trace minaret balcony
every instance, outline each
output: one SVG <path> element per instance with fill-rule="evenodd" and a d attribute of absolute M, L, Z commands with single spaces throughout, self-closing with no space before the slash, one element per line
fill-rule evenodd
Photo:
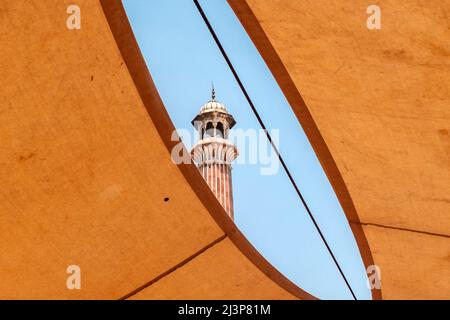
<path fill-rule="evenodd" d="M 208 164 L 231 164 L 231 162 L 235 160 L 238 155 L 237 147 L 229 140 L 217 137 L 209 137 L 198 141 L 196 145 L 193 148 L 191 152 L 194 162 L 199 165 Z"/>

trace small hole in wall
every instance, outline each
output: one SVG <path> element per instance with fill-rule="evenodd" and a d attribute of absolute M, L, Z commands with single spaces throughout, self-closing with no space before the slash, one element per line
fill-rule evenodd
<path fill-rule="evenodd" d="M 169 200 L 168 196 L 167 198 L 166 196 L 164 199 L 164 202 L 168 202 Z"/>

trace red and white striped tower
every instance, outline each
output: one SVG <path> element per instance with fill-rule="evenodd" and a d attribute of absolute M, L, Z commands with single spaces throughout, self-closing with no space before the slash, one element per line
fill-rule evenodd
<path fill-rule="evenodd" d="M 231 218 L 234 219 L 233 204 L 231 163 L 238 155 L 237 149 L 233 143 L 228 139 L 229 131 L 236 123 L 232 115 L 227 112 L 226 106 L 215 100 L 215 92 L 213 86 L 211 100 L 202 106 L 198 115 L 192 120 L 192 124 L 198 132 L 198 140 L 191 151 L 194 161 L 197 165 L 200 172 L 220 203 Z"/>

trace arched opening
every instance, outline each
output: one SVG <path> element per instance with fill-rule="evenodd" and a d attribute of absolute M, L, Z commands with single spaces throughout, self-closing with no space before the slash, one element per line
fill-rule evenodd
<path fill-rule="evenodd" d="M 216 131 L 216 137 L 223 138 L 224 138 L 224 127 L 222 123 L 220 121 L 218 124 L 217 122 Z"/>
<path fill-rule="evenodd" d="M 204 134 L 204 138 L 207 138 L 214 137 L 214 127 L 212 122 L 208 122 L 206 126 L 206 129 Z"/>
<path fill-rule="evenodd" d="M 213 16 L 221 20 L 213 26 L 222 41 L 229 44 L 227 54 L 233 56 L 234 65 L 252 65 L 252 68 L 240 68 L 239 76 L 245 82 L 254 84 L 253 89 L 247 88 L 250 98 L 258 100 L 258 113 L 262 115 L 266 127 L 279 128 L 282 133 L 284 146 L 282 152 L 289 174 L 281 166 L 275 152 L 270 152 L 270 145 L 266 148 L 269 164 L 259 161 L 255 164 L 248 158 L 244 158 L 244 151 L 248 155 L 251 151 L 241 149 L 241 159 L 245 159 L 243 164 L 234 166 L 233 185 L 235 198 L 234 207 L 236 225 L 242 230 L 263 256 L 270 257 L 270 262 L 296 284 L 322 298 L 352 298 L 349 287 L 354 290 L 359 299 L 370 298 L 370 291 L 366 286 L 367 275 L 348 222 L 328 179 L 291 107 L 262 59 L 251 59 L 239 53 L 240 48 L 245 47 L 256 57 L 260 57 L 251 40 L 246 37 L 245 30 L 240 30 L 242 36 L 236 37 L 234 33 L 237 28 L 227 28 L 237 21 L 225 0 L 211 2 L 201 1 L 209 17 Z M 214 40 L 205 29 L 194 28 L 201 18 L 190 2 L 176 7 L 184 13 L 181 24 L 174 24 L 167 17 L 173 16 L 173 7 L 169 1 L 151 2 L 146 9 L 132 7 L 135 2 L 126 0 L 135 16 L 134 28 L 144 21 L 159 22 L 145 27 L 145 32 L 139 32 L 138 41 L 146 44 L 144 54 L 148 56 L 149 68 L 160 75 L 154 78 L 163 80 L 155 83 L 157 87 L 171 87 L 174 79 L 190 86 L 189 90 L 199 97 L 204 93 L 206 84 L 195 79 L 222 79 L 223 88 L 235 88 L 230 71 L 223 62 L 223 58 L 211 44 Z M 231 89 L 225 102 L 247 107 L 237 108 L 233 113 L 241 126 L 263 131 L 243 94 L 234 94 Z M 190 121 L 191 111 L 187 117 L 176 106 L 187 103 L 185 95 L 169 90 L 160 90 L 164 100 L 177 99 L 178 103 L 167 104 L 169 114 L 174 115 L 175 126 L 182 128 Z M 311 209 L 328 242 L 337 262 L 333 262 L 326 245 L 318 236 L 317 229 L 305 208 L 304 202 Z M 228 126 L 224 126 L 215 132 L 213 123 L 203 120 L 204 138 L 227 134 Z M 305 201 L 299 201 L 293 183 L 298 183 L 309 194 Z M 176 54 L 177 60 L 176 70 L 171 68 L 172 60 L 160 58 Z M 348 280 L 348 287 L 337 269 L 336 264 L 340 265 Z M 203 68 L 202 62 L 206 60 L 214 62 L 215 68 Z M 177 36 L 177 46 L 173 46 L 173 38 Z M 193 99 L 188 104 L 195 105 L 197 98 Z M 204 59 L 192 59 L 200 54 Z M 263 136 L 262 144 L 269 144 Z M 198 50 L 200 43 L 205 50 Z M 255 70 L 262 76 L 255 77 Z M 269 233 L 277 236 L 266 237 Z M 163 33 L 165 37 L 155 37 Z M 273 109 L 273 105 L 281 106 Z M 152 13 L 152 19 L 147 18 Z"/>

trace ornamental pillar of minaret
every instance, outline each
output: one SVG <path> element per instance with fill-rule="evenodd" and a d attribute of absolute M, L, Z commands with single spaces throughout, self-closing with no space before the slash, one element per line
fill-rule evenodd
<path fill-rule="evenodd" d="M 192 120 L 192 124 L 198 132 L 198 140 L 191 152 L 194 161 L 203 177 L 216 197 L 230 217 L 234 219 L 232 184 L 232 168 L 231 163 L 238 155 L 237 149 L 233 143 L 228 139 L 229 131 L 236 123 L 232 115 L 228 113 L 227 109 L 224 104 L 216 101 L 215 96 L 215 91 L 213 86 L 211 100 L 202 106 L 198 115 Z"/>

